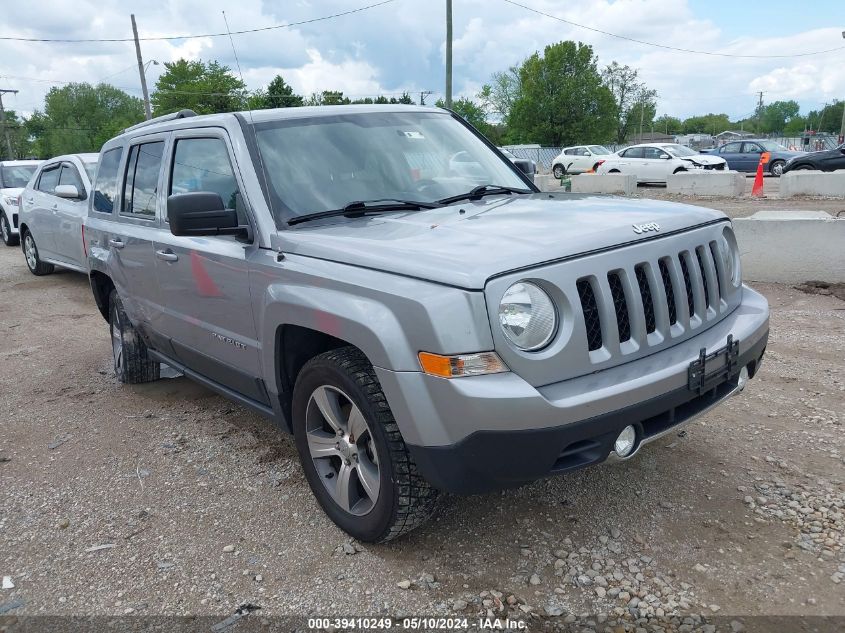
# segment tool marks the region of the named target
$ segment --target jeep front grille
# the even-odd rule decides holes
[[[663,256],[652,262],[639,262],[630,270],[612,270],[606,274],[607,285],[599,283],[600,278],[589,276],[577,280],[576,285],[580,299],[589,351],[598,351],[609,342],[623,344],[629,341],[637,342],[636,348],[657,344],[669,337],[671,328],[681,325],[685,330],[697,327],[714,317],[725,308],[723,290],[729,287],[719,276],[720,245],[713,240],[673,255]],[[653,341],[649,338],[659,332],[661,336]]]

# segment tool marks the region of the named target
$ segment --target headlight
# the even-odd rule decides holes
[[[723,265],[727,275],[734,287],[738,287],[741,282],[739,252],[738,247],[733,230],[730,228],[725,228],[723,232],[723,243],[720,249]]]
[[[548,294],[535,284],[522,280],[510,286],[501,300],[498,312],[501,328],[507,339],[518,348],[524,351],[534,351],[546,346],[553,337],[557,329],[557,314],[553,303]]]
[[[17,198],[15,197],[4,196],[4,203],[9,206],[17,206]]]

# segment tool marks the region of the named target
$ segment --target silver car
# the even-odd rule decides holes
[[[24,189],[20,195],[19,224],[21,245],[29,270],[36,275],[50,274],[56,266],[87,273],[88,268],[82,234],[82,221],[87,212],[89,198],[99,155],[91,153],[58,156],[43,163]]]
[[[293,435],[310,488],[329,517],[355,538],[373,542],[390,540],[421,524],[432,513],[439,491],[469,494],[510,487],[607,461],[630,459],[643,446],[742,390],[760,366],[768,335],[767,300],[741,283],[739,253],[729,219],[717,211],[666,202],[540,193],[531,180],[457,115],[439,109],[389,106],[306,107],[201,116],[186,111],[140,124],[105,144],[84,227],[93,295],[110,331],[116,376],[127,383],[157,380],[162,363],[268,417]],[[460,152],[475,166],[471,174],[454,167],[453,157]]]

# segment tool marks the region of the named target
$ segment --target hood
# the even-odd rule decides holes
[[[623,245],[654,237],[655,232],[635,233],[632,224],[658,223],[660,235],[726,218],[723,213],[696,206],[651,200],[636,200],[606,196],[539,193],[505,198],[488,198],[431,210],[370,216],[354,219],[342,218],[308,224],[271,234],[272,247],[282,252],[312,257],[380,270],[468,289],[482,289],[489,278],[495,275],[605,248]]]
[[[17,198],[24,190],[24,188],[0,188],[0,195],[6,197],[10,197]]]
[[[706,154],[698,154],[698,155],[683,157],[676,157],[682,160],[691,161],[698,164],[707,165],[712,165],[719,164],[725,162],[723,158],[718,156]]]

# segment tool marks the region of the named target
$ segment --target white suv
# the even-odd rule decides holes
[[[4,243],[8,246],[16,246],[19,240],[18,229],[19,222],[18,215],[18,197],[42,161],[34,160],[0,161],[0,234]]]

